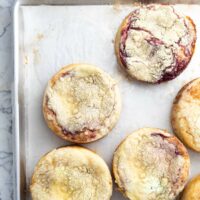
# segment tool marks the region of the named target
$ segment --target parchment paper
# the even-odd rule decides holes
[[[24,85],[25,103],[24,107],[26,114],[26,118],[20,120],[25,120],[26,126],[25,134],[26,138],[26,176],[28,185],[35,165],[41,156],[54,148],[69,144],[54,135],[46,125],[42,113],[42,103],[43,93],[48,80],[63,66],[73,63],[89,63],[100,67],[118,81],[121,93],[122,103],[122,110],[120,119],[117,125],[108,136],[96,142],[84,146],[96,151],[107,163],[110,167],[114,150],[117,146],[127,135],[140,128],[145,127],[155,127],[172,131],[170,123],[170,112],[173,100],[181,87],[186,83],[194,78],[200,76],[200,22],[199,18],[200,6],[194,5],[177,5],[177,9],[190,16],[194,21],[197,27],[197,46],[193,57],[187,69],[178,77],[175,80],[157,85],[150,85],[131,80],[122,72],[117,63],[114,51],[114,40],[116,32],[123,18],[133,10],[133,6],[122,6],[114,7],[110,5],[102,6],[37,6],[21,7],[21,12],[23,19],[22,41],[20,45],[22,51],[20,59],[22,59],[25,72],[25,87]],[[200,172],[200,154],[194,152],[189,150],[191,158],[191,178]],[[120,200],[124,199],[120,193],[114,189],[112,200]]]

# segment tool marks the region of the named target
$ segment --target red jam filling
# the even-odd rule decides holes
[[[184,46],[180,44],[181,42],[181,37],[180,39],[177,43],[181,49],[182,49],[184,54],[184,58],[178,58],[178,56],[173,52],[173,48],[172,46],[168,47],[172,50],[174,58],[172,64],[164,70],[162,76],[157,82],[158,83],[171,80],[178,76],[187,66],[191,58],[191,53],[192,55],[191,49],[191,45],[194,49],[195,41],[195,39],[189,46]],[[134,27],[134,23],[138,20],[137,16],[139,12],[139,8],[130,15],[127,24],[126,22],[126,27],[123,28],[121,32],[121,37],[119,49],[119,53],[121,62],[125,68],[127,68],[127,64],[126,59],[128,56],[126,52],[126,42],[128,35],[129,30],[134,30],[147,32],[151,35],[151,39],[148,39],[147,42],[151,45],[156,46],[165,45],[164,42],[157,38],[153,36],[153,34],[149,31],[139,27]],[[179,20],[180,16],[173,10],[173,11],[176,15]],[[147,7],[147,9],[154,9],[151,7]],[[184,22],[184,23],[187,28],[187,25],[185,21]],[[170,70],[167,69],[171,68],[170,69]]]

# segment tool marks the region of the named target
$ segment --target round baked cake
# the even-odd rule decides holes
[[[173,104],[171,118],[172,126],[175,133],[182,141],[185,144],[189,147],[196,151],[200,152],[200,78],[198,78],[194,80],[185,85],[179,92],[175,99],[174,103]]]
[[[112,180],[109,169],[104,161],[98,155],[87,149],[81,147],[75,146],[69,146],[54,150],[42,157],[36,166],[33,174],[31,183],[30,187],[31,195],[33,200],[96,200],[110,200],[112,193]]]
[[[46,122],[52,131],[62,138],[69,141],[79,143],[86,143],[94,141],[103,137],[108,134],[115,125],[119,117],[121,105],[119,91],[116,82],[106,73],[100,69],[91,65],[81,64],[74,64],[63,68],[55,75],[52,78],[49,82],[44,95],[43,106],[43,111]]]
[[[197,176],[190,181],[184,190],[181,200],[200,200],[200,175]]]
[[[116,37],[115,46],[117,56],[120,64],[128,73],[132,77],[138,80],[153,83],[158,83],[171,80],[178,76],[187,66],[193,54],[196,40],[196,28],[191,18],[187,16],[184,16],[175,10],[173,6],[154,4],[145,5],[138,7],[126,17],[119,29]]]
[[[183,189],[188,178],[190,165],[189,156],[186,149],[180,141],[174,136],[162,130],[154,128],[143,128],[134,132],[130,135],[122,142],[114,153],[113,164],[113,171],[115,179],[120,191],[128,198],[131,200],[174,200]]]

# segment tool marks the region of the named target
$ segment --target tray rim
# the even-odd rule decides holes
[[[14,54],[14,83],[12,86],[12,105],[13,111],[12,115],[13,125],[12,132],[13,130],[13,182],[14,200],[26,200],[25,189],[25,175],[21,160],[21,151],[20,129],[20,113],[19,108],[20,106],[19,95],[19,54],[19,10],[20,6],[34,6],[45,5],[60,6],[75,5],[73,6],[80,5],[112,5],[121,0],[75,0],[77,1],[69,0],[16,0],[13,9],[13,32]],[[193,0],[192,3],[184,2],[188,0],[180,0],[182,1],[177,3],[194,4],[200,4],[200,0]],[[140,3],[162,3],[161,0],[153,1],[155,0],[145,0]],[[166,3],[175,4],[169,1],[171,0],[166,0]],[[134,2],[132,0],[127,0],[126,3]],[[176,0],[173,1],[176,2]]]
[[[14,5],[13,10],[13,32],[14,52],[14,75],[13,94],[13,99],[12,103],[13,111],[13,125],[14,139],[13,166],[14,170],[13,171],[13,183],[14,189],[13,187],[14,193],[14,199],[16,200],[20,200],[20,184],[21,180],[20,173],[20,161],[19,163],[20,157],[20,149],[19,144],[20,146],[19,127],[19,106],[18,101],[19,103],[18,88],[18,71],[19,67],[18,63],[19,61],[19,57],[18,44],[19,46],[18,39],[18,19],[18,12],[19,6],[20,4],[18,0],[17,0]]]

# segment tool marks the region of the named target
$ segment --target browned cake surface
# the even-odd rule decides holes
[[[200,78],[199,78],[192,81],[187,84],[181,89],[176,97],[176,98],[173,105],[171,117],[172,125],[174,131],[181,140],[188,146],[194,150],[200,152]]]
[[[45,119],[49,127],[59,136],[66,140],[78,143],[87,143],[102,138],[110,132],[115,125],[119,117],[121,104],[118,88],[116,82],[107,74],[98,68],[90,65],[80,64],[75,65],[70,65],[60,70],[49,82],[44,96],[43,107],[43,111]]]
[[[76,146],[69,146],[53,150],[41,158],[35,168],[30,188],[32,197],[33,200],[96,200],[110,200],[112,193],[112,179],[108,168],[105,162],[96,154],[88,149]]]
[[[188,178],[190,165],[189,156],[186,149],[180,141],[174,136],[162,130],[153,128],[143,128],[134,132],[125,139],[119,146],[115,152],[113,162],[113,169],[115,180],[123,194],[131,200],[168,200],[174,200],[183,189]]]
[[[183,195],[181,199],[182,200],[200,200],[200,175],[197,176],[190,181],[186,187],[183,193]]]

